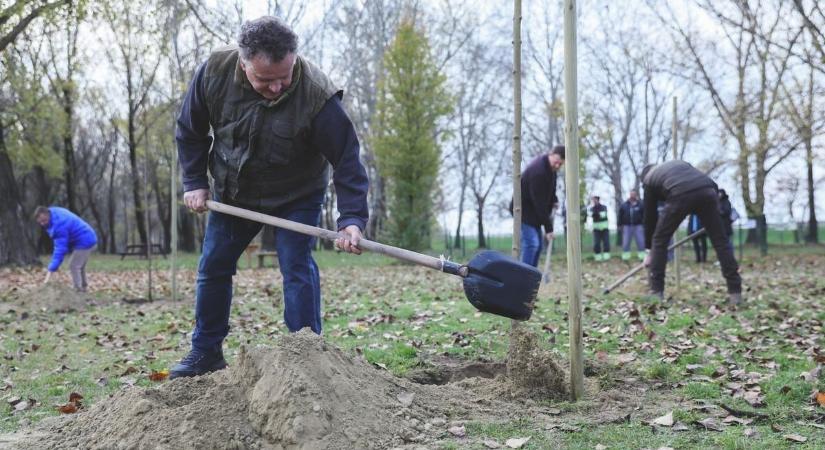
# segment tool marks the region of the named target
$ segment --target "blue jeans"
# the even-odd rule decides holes
[[[232,295],[232,278],[236,272],[238,259],[251,241],[263,227],[260,223],[210,211],[198,271],[195,312],[196,322],[192,337],[193,348],[209,351],[220,349],[223,341],[229,332],[229,320]],[[316,238],[283,229],[276,229],[276,248],[283,277],[284,305],[284,320],[291,333],[308,326],[316,333],[321,334],[320,304],[321,300],[319,270],[311,254]],[[314,226],[318,226],[324,193],[320,191],[267,212],[282,218]]]
[[[542,248],[542,235],[540,227],[535,227],[529,224],[521,223],[521,237],[520,241],[521,251],[521,261],[534,267],[538,267],[539,258]]]

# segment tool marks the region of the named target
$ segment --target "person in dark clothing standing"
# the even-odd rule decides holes
[[[703,263],[707,261],[707,234],[702,234],[692,239],[692,242],[695,254],[696,263]],[[697,214],[690,214],[688,221],[688,226],[687,231],[689,235],[703,228],[701,221]]]
[[[719,211],[728,241],[728,245],[733,249],[733,243],[732,239],[733,231],[732,224],[734,220],[733,215],[733,208],[726,192],[724,189],[719,189],[718,193],[719,197]]]
[[[590,213],[593,225],[594,257],[595,261],[606,261],[610,259],[610,239],[608,225],[608,218],[607,207],[600,203],[600,196],[592,196],[592,205],[590,209]]]
[[[542,247],[542,235],[541,228],[544,227],[544,235],[549,243],[553,238],[553,223],[551,215],[554,206],[558,201],[556,195],[556,173],[564,163],[565,155],[565,146],[557,145],[547,154],[539,155],[530,162],[524,170],[521,177],[521,202],[522,206],[521,235],[520,245],[522,262],[537,267]]]
[[[358,244],[368,217],[367,202],[368,178],[359,158],[360,149],[353,125],[342,106],[342,93],[320,69],[297,54],[297,35],[276,17],[265,16],[243,24],[236,45],[216,49],[196,71],[184,100],[177,122],[176,138],[184,186],[184,202],[192,211],[205,212],[205,201],[211,197],[222,202],[314,226],[318,225],[331,164],[339,214],[337,226],[343,237],[336,240],[336,246],[346,252],[361,254]],[[263,226],[259,223],[214,212],[209,214],[198,271],[195,310],[196,320],[190,353],[170,371],[170,378],[195,376],[225,368],[221,345],[228,333],[233,278],[240,255]],[[321,333],[321,303],[319,271],[311,253],[315,239],[299,233],[280,229],[276,231],[276,246],[284,287],[284,320],[291,333],[308,326],[316,333]]]
[[[618,222],[618,226],[622,231],[622,245],[623,247],[622,260],[627,261],[631,259],[631,244],[633,240],[636,244],[637,254],[640,260],[644,260],[644,227],[643,223],[644,215],[644,209],[641,201],[639,201],[637,190],[631,190],[629,194],[629,198],[620,206]]]
[[[649,267],[649,283],[651,295],[664,299],[664,288],[667,246],[669,241],[684,218],[689,214],[696,214],[702,222],[716,252],[727,287],[729,304],[739,304],[742,300],[741,293],[742,289],[738,266],[732,250],[728,245],[723,223],[719,214],[719,205],[716,182],[686,162],[678,160],[674,160],[655,165],[651,164],[644,167],[642,174],[644,190],[645,237],[646,247],[649,251],[644,263]],[[660,200],[665,202],[661,214],[657,210],[657,204]]]

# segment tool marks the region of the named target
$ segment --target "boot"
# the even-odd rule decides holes
[[[737,306],[742,304],[743,300],[741,292],[739,293],[729,293],[728,296],[727,305],[732,306]]]
[[[186,377],[199,376],[225,368],[227,366],[221,350],[213,351],[207,351],[193,348],[181,361],[170,370],[169,378],[172,379],[182,377]]]

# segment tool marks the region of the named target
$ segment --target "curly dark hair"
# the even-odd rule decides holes
[[[257,19],[245,22],[242,26],[238,38],[238,43],[241,58],[248,61],[261,54],[265,55],[272,63],[280,62],[289,53],[294,53],[297,49],[298,37],[282,20],[272,16],[264,16]]]

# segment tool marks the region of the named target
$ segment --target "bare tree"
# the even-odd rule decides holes
[[[738,148],[737,165],[744,203],[749,216],[757,219],[761,238],[765,240],[765,182],[770,172],[789,156],[796,147],[778,125],[783,114],[781,86],[786,75],[794,46],[802,30],[786,29],[782,19],[789,11],[785,3],[773,5],[761,0],[753,2],[697,0],[698,5],[710,18],[715,19],[723,36],[723,40],[710,42],[699,37],[685,26],[669,7],[655,10],[663,24],[673,30],[676,40],[682,43],[685,58],[692,63],[685,69],[691,71],[692,80],[707,91],[725,131]],[[732,78],[721,76],[716,70],[734,74],[734,86],[725,81]],[[770,43],[780,41],[785,45],[775,46]],[[728,63],[729,67],[717,68]]]
[[[146,213],[141,186],[141,178],[138,163],[138,149],[141,143],[139,118],[149,102],[149,97],[155,83],[159,67],[163,60],[163,56],[155,44],[161,40],[151,36],[162,33],[158,26],[156,6],[149,0],[140,0],[119,4],[104,4],[103,15],[112,32],[114,51],[107,52],[112,66],[123,78],[126,101],[126,118],[124,138],[127,144],[132,180],[132,195],[135,208],[135,219],[140,241],[144,245],[149,244],[145,218]]]
[[[814,175],[814,137],[822,135],[825,131],[825,117],[814,109],[815,99],[822,91],[816,87],[816,68],[812,65],[807,63],[807,80],[799,80],[795,73],[789,77],[791,86],[787,87],[783,84],[784,99],[783,104],[787,115],[790,119],[789,123],[801,142],[805,150],[807,204],[808,212],[808,229],[805,235],[806,242],[813,243],[818,243],[818,223],[816,215]]]
[[[22,239],[28,215],[23,209],[12,162],[8,152],[6,139],[7,127],[5,113],[8,106],[4,98],[0,98],[0,190],[3,194],[4,200],[0,206],[0,266],[11,264],[37,264],[34,246],[28,244],[27,239]],[[41,0],[16,0],[0,9],[0,52],[4,52],[30,25],[36,19],[68,4],[69,0],[57,0],[53,1]]]

